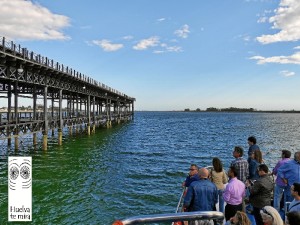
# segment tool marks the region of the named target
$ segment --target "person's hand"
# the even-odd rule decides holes
[[[284,178],[282,178],[282,181],[286,184],[288,184],[288,180]]]
[[[245,185],[247,187],[251,186],[251,184],[249,180],[246,180]]]

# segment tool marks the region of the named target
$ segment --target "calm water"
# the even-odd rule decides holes
[[[135,114],[135,120],[111,129],[98,129],[96,135],[66,138],[62,147],[52,144],[47,152],[24,150],[17,153],[13,151],[2,151],[0,157],[0,224],[7,224],[7,155],[31,155],[33,162],[33,224],[98,224],[109,225],[116,219],[120,219],[140,214],[166,213],[175,211],[178,198],[181,193],[181,183],[184,179],[191,163],[195,163],[204,166],[211,164],[212,157],[219,156],[227,167],[232,159],[231,151],[235,145],[240,145],[247,149],[247,136],[255,135],[264,154],[265,162],[273,168],[279,158],[281,149],[288,149],[294,152],[300,149],[300,114],[203,113],[157,112],[139,112]]]

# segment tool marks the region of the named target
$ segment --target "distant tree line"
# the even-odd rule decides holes
[[[200,108],[195,109],[197,110],[192,110],[188,108],[184,109],[185,112],[278,112],[295,113],[299,113],[300,111],[292,110],[257,110],[253,108],[236,108],[238,107],[220,108],[210,107],[205,110],[201,110]]]

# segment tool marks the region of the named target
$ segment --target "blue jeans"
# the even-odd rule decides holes
[[[284,188],[285,190],[286,186],[282,186],[277,184],[275,185],[274,196],[274,201],[273,206],[279,213],[280,209],[280,202],[282,198],[283,192],[284,194]],[[284,200],[285,202],[286,200],[286,195],[285,193]]]
[[[221,190],[222,189],[218,190],[219,202],[219,210],[220,212],[224,213],[224,203],[223,194],[224,190],[225,189]]]

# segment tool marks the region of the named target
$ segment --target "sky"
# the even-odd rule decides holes
[[[209,107],[224,108],[228,107],[251,108],[259,110],[300,110],[300,0],[141,0],[58,0],[0,0],[0,35],[19,44],[28,49],[74,69],[129,96],[136,98],[135,110],[183,110],[187,108],[194,110],[198,108],[204,110]]]

